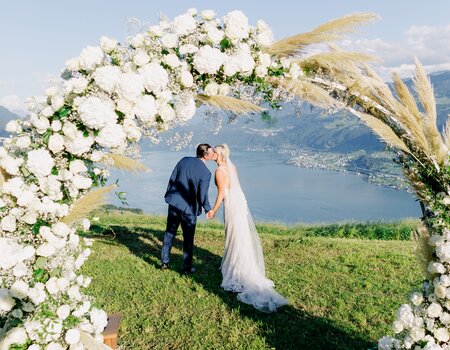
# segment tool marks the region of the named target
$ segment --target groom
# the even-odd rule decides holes
[[[211,174],[205,163],[213,158],[214,154],[210,144],[200,144],[197,148],[196,153],[197,157],[185,157],[180,160],[175,167],[170,178],[165,196],[165,200],[168,205],[167,227],[165,232],[161,255],[161,268],[166,270],[169,266],[169,257],[174,238],[180,223],[183,233],[183,274],[195,273],[195,269],[192,265],[194,238],[197,217],[201,214],[203,207],[206,213],[210,213],[211,209],[208,197],[208,192]]]

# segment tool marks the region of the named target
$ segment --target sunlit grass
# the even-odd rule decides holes
[[[221,276],[219,268],[223,246],[223,226],[217,222],[200,223],[195,236],[196,247],[194,262],[198,269],[197,273],[188,277],[180,275],[182,262],[181,241],[177,241],[172,253],[171,270],[163,271],[159,269],[161,241],[165,227],[165,217],[113,213],[100,215],[99,225],[93,227],[93,233],[97,238],[92,256],[82,272],[95,278],[88,291],[108,313],[121,312],[125,315],[121,324],[120,345],[124,349],[366,349],[374,345],[379,338],[388,333],[398,307],[421,282],[422,276],[413,254],[411,241],[386,240],[390,237],[406,239],[401,228],[415,226],[417,222],[359,225],[355,224],[285,227],[281,225],[258,225],[265,255],[267,274],[275,282],[278,291],[289,299],[292,304],[273,314],[263,314],[244,304],[238,302],[233,294],[220,289]],[[362,237],[362,232],[368,232],[371,239],[376,237],[374,225],[381,225],[384,240],[348,239],[322,236],[351,236]]]

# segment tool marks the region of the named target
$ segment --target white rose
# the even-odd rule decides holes
[[[18,175],[19,171],[19,166],[23,164],[23,159],[21,158],[16,158],[16,159],[9,156],[7,156],[2,159],[0,163],[4,170],[8,173],[12,175]]]
[[[219,44],[222,40],[224,38],[225,34],[222,30],[220,30],[214,26],[212,26],[208,28],[207,32],[206,37],[208,41],[214,44]]]
[[[435,287],[435,289],[434,293],[438,298],[443,299],[446,297],[446,292],[447,292],[446,288],[442,285],[439,285]]]
[[[50,153],[44,149],[36,149],[38,150],[33,150],[28,153],[27,167],[29,171],[38,177],[47,176],[51,174],[52,169],[55,165],[54,160]]]
[[[109,38],[105,36],[102,36],[100,39],[100,46],[102,50],[106,53],[110,53],[111,52],[116,48],[118,44],[117,40]]]
[[[188,88],[193,86],[194,80],[192,75],[189,71],[185,70],[184,69],[181,73],[181,83],[183,86],[188,87]]]
[[[164,62],[168,65],[173,68],[175,68],[181,65],[181,62],[176,54],[169,54],[165,56],[164,57]]]
[[[16,133],[20,132],[22,128],[21,127],[17,120],[11,120],[6,124],[5,129],[8,132],[12,133]]]
[[[16,277],[22,277],[28,274],[28,269],[26,264],[22,262],[19,262],[13,269],[13,275]]]
[[[225,96],[229,94],[231,90],[231,89],[230,85],[229,85],[225,83],[224,83],[219,86],[219,94],[221,95],[225,95]]]
[[[48,344],[45,348],[45,350],[65,350],[65,349],[60,343],[54,342],[52,342]]]
[[[75,188],[80,189],[87,189],[91,187],[92,185],[92,179],[78,175],[75,175],[72,180],[72,183]]]
[[[216,82],[212,82],[208,84],[207,84],[204,90],[204,93],[209,96],[213,96],[218,94],[219,92],[219,84],[215,83]]]
[[[45,91],[45,95],[49,97],[51,97],[59,93],[60,89],[58,86],[52,86],[48,88]]]
[[[16,218],[10,215],[6,215],[8,216],[3,217],[1,221],[1,229],[4,231],[10,232],[14,232],[16,229]]]
[[[443,264],[436,262],[431,261],[428,266],[428,271],[432,273],[435,273],[442,274],[446,272],[445,266]]]
[[[80,62],[78,57],[74,57],[66,61],[65,65],[68,70],[71,71],[79,71],[80,69]]]
[[[104,152],[98,151],[93,151],[90,157],[90,159],[94,162],[99,162],[104,158],[105,154]]]
[[[227,76],[232,76],[236,74],[239,70],[240,69],[239,65],[240,65],[239,61],[239,57],[236,55],[228,57],[227,58],[224,64],[224,74]]]
[[[413,326],[414,320],[414,315],[411,306],[407,304],[403,304],[399,309],[397,313],[397,320],[401,322],[404,326],[406,328],[410,328]]]
[[[53,111],[55,112],[61,109],[64,105],[65,101],[63,96],[59,95],[56,95],[51,97],[51,103]]]
[[[10,289],[10,295],[15,298],[22,299],[23,299],[27,296],[29,288],[28,284],[25,282],[20,280],[16,280],[13,284]]]
[[[64,138],[62,135],[58,134],[52,134],[49,138],[48,144],[48,148],[54,153],[57,153],[63,150],[64,148]]]
[[[181,55],[192,54],[198,52],[199,48],[195,45],[190,44],[186,44],[181,46],[180,47],[179,51]]]
[[[58,132],[62,130],[62,125],[61,121],[57,120],[54,120],[51,124],[51,128],[54,132]]]
[[[57,285],[57,278],[55,277],[51,277],[46,283],[45,285],[48,292],[53,295],[58,293],[59,291],[59,289]]]
[[[159,114],[163,120],[165,122],[169,122],[175,119],[176,115],[176,114],[173,108],[169,105],[165,104],[159,108]]]
[[[271,56],[269,54],[265,53],[259,52],[258,57],[258,59],[260,63],[260,65],[267,67],[269,67],[272,63]]]
[[[393,329],[394,333],[398,334],[399,333],[403,331],[404,327],[403,328],[403,323],[399,321],[394,321],[393,325]]]
[[[116,105],[117,110],[125,114],[126,115],[132,112],[133,106],[133,104],[127,100],[125,99],[121,99],[117,101],[117,107]]]
[[[8,312],[14,308],[15,302],[13,298],[11,296],[8,290],[9,289],[0,289],[0,311]]]
[[[19,345],[23,344],[28,340],[28,336],[24,328],[19,327],[15,327],[11,329],[5,334],[5,337],[1,343],[0,345],[2,345],[2,349],[6,349],[5,350],[9,349],[11,345]],[[28,350],[31,347],[27,347]]]
[[[413,327],[410,332],[409,334],[411,337],[413,341],[417,342],[421,340],[425,337],[425,330],[422,328],[417,327]]]
[[[79,291],[79,287],[77,286],[73,286],[67,291],[67,295],[71,298],[70,299],[79,301],[83,298],[82,297]]]
[[[20,149],[24,149],[29,147],[31,143],[31,140],[29,136],[22,136],[16,139],[16,146],[20,148]]]
[[[445,326],[446,325],[450,324],[450,313],[444,312],[443,312],[439,319],[441,323],[442,322]]]
[[[139,33],[129,39],[130,43],[134,48],[138,48],[144,45],[145,39],[145,35],[144,37],[143,33]]]
[[[431,303],[427,310],[427,313],[429,317],[434,318],[438,318],[441,316],[442,312],[442,308],[439,304],[435,303]]]
[[[65,338],[66,342],[70,345],[72,345],[78,343],[80,339],[80,331],[77,329],[71,329],[67,331]]]
[[[213,19],[216,15],[216,12],[212,10],[203,10],[201,13],[201,17],[205,20],[209,21]]]
[[[64,320],[65,320],[70,314],[71,309],[69,305],[63,305],[59,307],[56,312],[59,319]]]
[[[423,299],[423,294],[419,292],[415,292],[411,297],[411,301],[414,305],[418,306],[423,303],[424,297]]]
[[[445,196],[442,201],[443,203],[444,204],[448,206],[450,205],[450,196]]]
[[[167,33],[161,37],[161,42],[162,46],[168,49],[176,47],[178,43],[178,36],[175,34],[171,33]]]
[[[450,338],[450,336],[448,332],[445,328],[440,328],[436,330],[435,329],[434,334],[435,338],[440,342],[447,342]]]
[[[56,253],[55,249],[53,245],[49,243],[45,243],[41,245],[40,245],[37,250],[36,253],[38,256],[49,257],[55,254]]]
[[[79,78],[72,78],[65,83],[66,91],[68,93],[75,92],[73,93],[79,94],[83,92],[87,87],[89,83],[89,82],[86,78],[82,77],[77,77]]]
[[[38,133],[42,134],[45,133],[50,126],[49,120],[45,117],[38,117],[40,118],[35,118],[31,119],[31,121],[32,125],[36,128]],[[52,116],[53,112],[51,109],[51,114]]]
[[[260,65],[258,65],[255,70],[255,72],[256,76],[260,77],[264,77],[268,74],[268,70],[267,67]]]
[[[65,122],[63,127],[62,130],[64,134],[65,135],[70,138],[73,139],[77,138],[78,136],[78,130],[75,124],[74,124],[70,122]]]
[[[96,333],[99,333],[103,331],[107,324],[107,313],[102,310],[96,309],[98,308],[94,308],[91,310],[90,317],[91,321],[96,331]]]
[[[143,66],[148,63],[150,62],[150,57],[144,50],[140,49],[138,49],[135,54],[133,58],[133,62],[138,66]]]
[[[161,37],[164,33],[162,29],[159,25],[152,25],[154,26],[150,26],[148,30],[149,34],[155,37]]]
[[[436,247],[436,254],[439,258],[441,261],[449,263],[450,261],[450,243],[444,243]]]

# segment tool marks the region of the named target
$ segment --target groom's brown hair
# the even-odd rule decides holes
[[[208,149],[209,149],[212,147],[208,144],[201,144],[197,146],[196,154],[197,158],[202,158],[206,155],[208,154]]]

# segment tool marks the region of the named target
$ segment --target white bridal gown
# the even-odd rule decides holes
[[[237,292],[237,300],[252,305],[257,309],[264,312],[273,312],[279,307],[288,304],[287,300],[275,291],[273,282],[265,277],[265,269],[262,248],[245,196],[241,188],[235,168],[232,162],[227,159],[228,171],[223,167],[218,168],[228,176],[228,185],[225,192],[224,203],[225,243],[225,250],[221,265],[221,270],[223,278],[221,287],[228,291]]]

